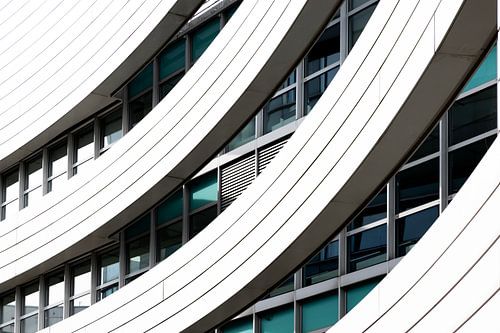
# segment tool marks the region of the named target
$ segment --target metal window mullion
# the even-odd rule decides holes
[[[216,169],[217,173],[217,181],[218,185],[217,196],[217,215],[220,215],[222,210],[221,203],[222,198],[221,194],[222,184],[222,177],[220,164],[219,164]]]
[[[257,138],[263,136],[264,132],[264,120],[263,109],[262,109],[257,113],[256,118],[256,136]]]
[[[48,187],[49,159],[47,146],[42,149],[42,194],[44,195],[48,193]]]
[[[129,102],[128,89],[128,85],[125,85],[122,90],[122,131],[123,135],[127,134],[130,128],[130,113]]]
[[[64,266],[64,288],[63,309],[63,319],[64,319],[68,318],[70,314],[69,311],[69,307],[71,291],[71,274],[69,264],[66,263]]]
[[[16,333],[20,333],[20,321],[22,304],[21,299],[22,301],[22,294],[21,287],[17,286],[15,290],[15,305],[14,332]]]
[[[393,175],[386,186],[387,196],[387,232],[387,253],[386,260],[390,260],[396,258],[396,237],[395,214],[395,202],[396,198],[395,189],[395,178]]]
[[[152,209],[150,212],[150,246],[149,253],[150,257],[149,264],[149,268],[151,268],[155,266],[157,261],[156,255],[157,253],[156,249],[157,245],[156,228],[157,221],[156,220],[157,214],[155,214],[156,210],[156,209]]]
[[[44,328],[44,314],[45,298],[46,300],[45,293],[46,293],[44,280],[45,280],[43,275],[41,275],[39,279],[39,297],[38,318],[38,329],[41,330]]]
[[[96,297],[98,278],[98,273],[97,256],[95,252],[94,251],[91,255],[90,267],[91,271],[91,283],[90,287],[91,299],[91,304],[95,304],[96,302]]]
[[[346,274],[347,270],[347,247],[346,226],[339,233],[339,238],[338,242],[339,250],[338,261],[339,259],[338,266],[338,272],[339,278]],[[341,285],[339,282],[338,293],[338,319],[342,318],[345,314],[345,295],[344,290],[339,286]]]
[[[153,108],[158,104],[160,100],[159,81],[159,76],[160,72],[159,63],[158,57],[155,57],[153,61],[153,77],[152,98],[152,108]]]
[[[120,241],[119,244],[119,274],[118,289],[122,288],[125,284],[126,266],[126,247],[125,234],[124,230],[121,230],[119,236]]]
[[[439,150],[440,148],[439,157],[439,209],[440,213],[444,211],[448,204],[448,139],[448,113],[446,112],[443,116],[439,123]]]
[[[293,309],[294,307],[294,332],[301,332],[301,307],[296,298],[296,294],[294,291]]]
[[[299,119],[303,117],[304,117],[304,100],[303,102],[304,96],[304,59],[302,59],[296,69],[296,118]]]
[[[191,58],[192,50],[191,46],[192,40],[189,34],[186,34],[185,37],[186,42],[185,43],[185,70],[186,72],[190,69],[192,65]]]
[[[69,133],[67,139],[67,171],[68,171],[67,175],[68,179],[72,177],[74,174],[74,170],[73,166],[76,154],[75,153],[76,146],[75,148],[74,134],[73,133]]]
[[[182,192],[183,190],[183,203],[182,224],[182,245],[184,245],[189,239],[190,228],[189,221],[189,191],[187,185],[183,185]]]
[[[93,122],[93,126],[94,146],[94,159],[98,158],[100,154],[100,148],[101,142],[100,138],[101,134],[101,130],[100,121],[98,117],[95,117]]]
[[[345,1],[341,4],[340,9],[340,65],[344,62],[347,57],[348,51],[348,26],[347,5],[347,1]]]
[[[18,172],[19,192],[19,203],[18,201],[19,207],[19,211],[25,207],[24,197],[25,187],[25,171],[26,167],[25,166],[26,162],[21,162],[19,165]]]
[[[253,332],[256,333],[261,333],[261,329],[260,320],[259,316],[257,315],[255,311],[255,307],[254,306],[253,316],[252,314],[253,328]]]

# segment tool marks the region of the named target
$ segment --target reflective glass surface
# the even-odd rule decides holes
[[[186,39],[182,38],[178,40],[167,46],[165,50],[161,52],[158,59],[159,61],[159,75],[160,81],[179,71],[184,69],[185,65],[185,40]]]
[[[181,217],[183,212],[183,193],[182,189],[179,189],[162,203],[160,205],[157,210],[157,217],[156,221],[157,225],[161,225],[168,222]]]
[[[158,260],[163,260],[169,256],[177,250],[182,244],[182,221],[179,221],[162,228],[157,231],[158,256]]]
[[[420,146],[410,158],[408,162],[411,162],[434,153],[438,152],[439,148],[439,125],[436,125],[435,127]]]
[[[199,58],[208,47],[218,34],[220,29],[220,22],[218,16],[194,31],[192,35],[192,43],[191,58],[193,63]]]
[[[37,282],[23,288],[22,291],[22,298],[23,296],[22,303],[22,309],[21,313],[22,315],[31,313],[38,310],[39,302],[40,302],[39,295],[39,289],[38,282]]]
[[[349,10],[356,8],[369,1],[370,0],[349,0]]]
[[[349,19],[349,50],[351,50],[354,45],[361,34],[368,21],[376,7],[376,5],[372,5],[353,15]],[[364,0],[359,0],[362,1]]]
[[[57,306],[44,311],[45,321],[44,320],[45,327],[49,327],[63,319],[63,306],[61,305],[62,306]]]
[[[253,333],[253,320],[251,317],[247,318],[237,319],[239,320],[234,320],[229,323],[222,328],[222,333]]]
[[[65,139],[64,142],[57,145],[58,146],[53,147],[48,150],[48,178],[55,177],[48,181],[48,192],[52,191],[54,188],[58,188],[63,181],[67,179],[66,173],[68,169],[67,148],[67,144]]]
[[[407,254],[416,243],[430,227],[439,215],[439,206],[434,206],[411,215],[400,218],[396,220],[396,244],[397,256],[403,256]]]
[[[14,324],[9,324],[11,325],[7,325],[1,328],[0,329],[0,333],[15,333],[14,328]]]
[[[497,46],[495,45],[490,51],[482,62],[480,66],[469,80],[462,91],[467,91],[475,88],[483,84],[491,81],[496,80],[497,74]]]
[[[295,68],[292,72],[285,80],[280,86],[278,89],[279,90],[283,89],[295,83],[296,81],[296,73]]]
[[[160,84],[160,100],[164,98],[177,84],[183,77],[185,73],[183,72],[182,72],[170,78],[164,82]]]
[[[91,296],[92,295],[89,294],[85,295],[70,301],[70,314],[72,315],[82,311],[87,308],[91,305]]]
[[[100,256],[99,265],[100,276],[99,278],[100,284],[106,283],[118,279],[119,275],[119,252],[117,248],[111,251]]]
[[[210,204],[216,203],[218,198],[218,188],[217,175],[215,172],[211,172],[195,179],[189,183],[190,199],[189,205],[190,207],[190,211],[192,211]]]
[[[396,213],[404,211],[432,201],[438,199],[439,193],[439,158],[433,158],[433,159],[404,170],[399,172],[396,176]]]
[[[16,169],[4,176],[3,183],[3,189],[2,202],[9,202],[13,200],[18,198],[19,194],[19,184],[18,179],[19,173],[17,169]]]
[[[24,195],[24,207],[28,206],[31,203],[39,202],[43,195],[43,191],[41,186],[39,187],[38,187],[25,194]]]
[[[126,244],[127,266],[127,274],[133,273],[138,271],[149,267],[149,235],[140,238]]]
[[[133,100],[129,103],[130,121],[130,128],[132,128],[140,121],[151,111],[152,107],[152,91],[150,91]]]
[[[26,190],[35,188],[42,185],[42,157],[40,156],[29,162],[26,165],[25,189]]]
[[[27,318],[21,320],[21,333],[34,333],[38,331],[38,315],[34,315]]]
[[[151,88],[153,84],[153,67],[152,63],[144,68],[128,85],[128,95],[131,100],[134,97],[144,91]]]
[[[294,274],[292,274],[284,281],[275,288],[269,292],[269,297],[273,297],[282,294],[293,290],[294,288]]]
[[[387,191],[385,186],[371,201],[353,220],[348,226],[348,230],[352,230],[369,224],[380,220],[386,218],[387,214]]]
[[[365,268],[386,261],[386,246],[387,242],[386,229],[386,225],[384,224],[377,227],[352,235],[347,238],[347,243],[348,271],[350,272]]]
[[[97,301],[101,300],[109,296],[118,290],[118,284],[114,284],[112,285],[102,289],[98,290],[97,295]]]
[[[321,295],[305,301],[302,305],[302,327],[301,332],[306,333],[330,327],[338,321],[338,297],[336,293],[335,294]]]
[[[45,305],[50,305],[58,303],[63,301],[64,297],[64,276],[62,272],[61,273],[50,277],[46,278],[46,286]]]
[[[12,293],[5,295],[0,298],[0,324],[2,324],[10,321],[14,319],[15,313],[15,294],[13,291]]]
[[[202,230],[209,224],[217,217],[217,208],[216,205],[197,213],[190,215],[190,228],[189,232],[190,238],[194,237],[197,234]]]
[[[353,285],[346,288],[346,311],[349,312],[380,282],[381,278],[376,278]]]
[[[229,151],[234,149],[238,147],[255,139],[255,117],[253,117],[238,134],[231,140],[227,146],[227,150]]]
[[[307,114],[311,111],[326,89],[335,76],[338,71],[339,67],[336,67],[320,75],[311,79],[304,83],[304,113]]]
[[[293,332],[294,328],[294,313],[293,306],[287,306],[276,310],[264,312],[260,317],[261,325],[261,333],[288,333]]]
[[[326,280],[334,277],[338,275],[338,266],[339,262],[338,253],[338,241],[333,241],[320,251],[304,266],[303,271],[303,280],[304,286],[306,286]]]
[[[307,76],[339,61],[340,59],[340,24],[337,24],[324,31],[318,41],[314,45],[305,58],[305,75]]]
[[[151,228],[150,219],[150,213],[147,213],[147,214],[138,219],[138,220],[129,226],[125,231],[125,236],[126,240],[128,240],[136,237],[146,233],[149,233]]]
[[[101,120],[102,131],[101,140],[101,148],[105,148],[118,140],[122,137],[122,111],[120,106],[118,109],[112,112],[106,116]]]
[[[75,145],[76,149],[75,156],[75,163],[84,161],[94,157],[94,145],[93,143],[94,139],[93,126],[89,126],[80,132],[75,136]]]
[[[72,290],[71,295],[78,295],[82,293],[90,290],[91,286],[91,280],[90,261],[86,261],[74,267],[71,269],[71,273],[72,281],[71,286]]]
[[[288,92],[273,98],[265,105],[264,110],[264,132],[268,133],[289,123],[295,120],[296,113],[295,90],[293,89]]]

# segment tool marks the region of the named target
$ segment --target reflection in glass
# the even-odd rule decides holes
[[[193,63],[201,56],[218,34],[220,29],[220,23],[219,18],[215,18],[195,30],[192,35],[192,40],[191,59]]]
[[[99,279],[100,283],[98,284],[103,284],[118,279],[119,275],[119,257],[118,248],[100,256],[99,264],[100,268],[100,275]]]
[[[303,280],[304,286],[311,285],[334,277],[338,275],[339,254],[338,253],[338,241],[334,241],[329,243],[326,247],[321,250],[304,266],[303,271]]]
[[[106,116],[101,120],[102,131],[101,140],[101,148],[105,148],[109,146],[118,140],[122,137],[122,111],[120,106],[118,109],[112,112]]]
[[[5,326],[1,328],[0,329],[0,333],[15,333],[14,328],[14,324],[10,324],[10,325]]]
[[[411,162],[417,160],[421,158],[437,152],[439,149],[439,125],[436,125],[429,135],[415,152],[408,161]]]
[[[227,151],[230,151],[238,147],[255,139],[255,117],[253,117],[238,134],[228,143],[227,147]]]
[[[15,312],[15,294],[13,291],[12,293],[5,295],[1,298],[0,299],[0,324],[1,324],[14,320]]]
[[[352,235],[347,238],[348,252],[348,268],[349,272],[355,271],[361,269],[386,261],[386,245],[387,241],[386,232],[386,223],[377,227]]]
[[[37,187],[42,185],[42,157],[40,156],[35,159],[31,161],[26,164],[26,173],[25,182],[24,187],[25,185],[25,190],[31,190]]]
[[[335,76],[338,71],[339,67],[336,67],[304,83],[304,113],[307,114],[311,111],[322,95],[328,86]]]
[[[261,314],[260,319],[261,328],[260,333],[277,333],[294,332],[294,310],[293,306],[286,306],[284,307],[267,311]]]
[[[163,202],[159,206],[156,213],[157,217],[156,221],[157,225],[161,225],[181,217],[183,212],[183,193],[182,188],[175,192]]]
[[[45,305],[49,305],[58,303],[63,301],[64,297],[64,276],[62,272],[61,273],[47,278],[46,281],[46,286]]]
[[[129,83],[128,88],[128,93],[129,99],[132,99],[139,94],[151,88],[153,84],[153,66],[151,62]]]
[[[129,103],[130,121],[130,128],[132,128],[140,121],[151,111],[152,107],[152,91],[150,91],[133,100]],[[121,127],[121,122],[120,125]]]
[[[66,140],[64,142],[48,150],[48,187],[47,191],[50,192],[55,188],[59,187],[61,182],[62,182],[67,178],[66,175],[68,167]]]
[[[305,59],[305,75],[307,76],[339,61],[340,59],[340,24],[337,24],[325,30],[309,52]]]
[[[36,282],[23,288],[22,293],[22,309],[21,314],[24,315],[38,310],[39,302],[40,301],[39,297],[38,282]]]
[[[44,315],[45,321],[44,320],[45,327],[49,327],[63,319],[63,306],[61,305],[49,309],[44,311]]]
[[[160,100],[162,100],[177,84],[183,77],[185,73],[183,72],[173,76],[164,82],[160,84]]]
[[[93,132],[93,127],[89,126],[83,130],[75,136],[75,149],[76,147],[75,156],[75,163],[81,163],[85,161],[94,157]]]
[[[133,273],[149,267],[149,235],[137,239],[126,244],[127,270],[127,274]]]
[[[20,321],[21,325],[21,333],[34,333],[38,331],[38,315],[33,315]]]
[[[361,227],[380,220],[386,218],[387,212],[387,192],[385,186],[371,201],[353,220],[348,226],[348,230],[353,230],[357,228]]]
[[[193,180],[188,184],[189,188],[190,195],[189,202],[189,206],[190,212],[203,207],[207,205],[216,203],[218,199],[218,187],[217,176],[216,172],[211,172],[204,175]]]
[[[396,240],[397,256],[405,256],[409,251],[430,227],[439,215],[439,206],[434,206],[411,215],[400,218],[396,220]]]
[[[91,305],[91,298],[90,294],[88,294],[70,301],[70,314],[72,315],[82,311],[87,308]]]
[[[349,0],[349,10],[355,9],[356,8],[369,1],[370,0]]]
[[[273,98],[265,105],[264,110],[264,132],[268,133],[289,123],[295,120],[296,110],[295,94],[295,90],[293,89],[288,92]]]
[[[291,274],[289,277],[275,288],[269,292],[268,297],[272,297],[291,291],[294,289],[294,274]]]
[[[177,250],[182,244],[182,220],[171,224],[165,227],[158,230],[157,233],[158,255],[158,259],[159,261],[163,260],[169,256]]]
[[[159,75],[160,81],[179,71],[184,69],[185,65],[185,39],[181,38],[166,47],[166,49],[161,52],[158,58],[159,64]]]
[[[97,293],[97,301],[101,300],[109,296],[118,290],[118,284],[114,284],[105,288],[100,289]]]
[[[3,183],[3,187],[2,202],[9,202],[18,198],[19,194],[18,170],[17,169],[13,171],[4,176]]]
[[[349,19],[349,52],[355,44],[365,27],[368,21],[376,7],[376,5],[372,5],[353,15]]]
[[[81,293],[89,291],[91,286],[91,280],[90,261],[86,261],[72,268],[71,277],[72,277],[71,290],[72,288],[71,294],[72,296],[81,294]]]
[[[211,207],[200,212],[194,214],[190,216],[190,227],[189,232],[190,238],[194,237],[197,234],[202,230],[216,218],[217,214],[217,209],[216,205]]]

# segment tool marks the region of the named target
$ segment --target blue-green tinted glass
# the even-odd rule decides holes
[[[349,10],[354,9],[369,1],[370,0],[349,0]]]
[[[129,98],[133,98],[141,92],[151,88],[153,84],[153,65],[149,64],[129,83],[128,88],[128,92]]]
[[[182,221],[178,221],[180,222],[173,223],[157,231],[158,257],[157,255],[159,261],[163,260],[175,252],[182,244]]]
[[[354,285],[350,287],[346,290],[346,311],[348,312],[351,310],[381,281],[381,278],[375,279]]]
[[[185,39],[180,39],[168,46],[165,50],[160,53],[159,58],[159,75],[160,81],[175,73],[185,68]]]
[[[397,256],[403,256],[407,254],[416,243],[430,227],[439,215],[439,210],[438,206],[435,206],[396,220],[396,238]]]
[[[306,286],[326,280],[334,277],[338,275],[338,241],[333,241],[324,248],[317,253],[303,268],[304,279],[304,285]]]
[[[349,236],[347,240],[348,246],[348,268],[350,272],[365,268],[386,261],[386,224]]]
[[[336,323],[338,319],[338,297],[336,293],[332,295],[320,296],[306,302],[302,306],[302,332],[305,333],[329,327]]]
[[[489,82],[496,79],[497,71],[497,46],[495,45],[482,62],[478,69],[476,71],[465,86],[463,90],[464,92],[470,90],[479,86],[484,83]]]
[[[295,93],[295,89],[290,90],[290,91],[280,95],[272,99],[268,102],[264,108],[264,132],[268,133],[281,127],[295,120],[296,110]]]
[[[261,333],[289,333],[293,332],[294,328],[294,313],[293,306],[287,306],[287,307],[280,309],[272,311],[266,312],[261,316]]]
[[[126,244],[127,269],[126,270],[127,274],[136,272],[149,267],[149,245],[150,241],[149,239],[149,235],[141,237]]]
[[[157,210],[157,224],[160,225],[170,221],[181,217],[183,212],[183,196],[182,189],[179,189],[159,206]]]
[[[288,292],[293,290],[294,286],[294,274],[291,274],[288,278],[271,291],[268,295],[268,297],[272,297]]]
[[[177,84],[183,77],[185,73],[184,72],[180,72],[179,74],[173,76],[164,82],[160,85],[160,100],[162,100]]]
[[[371,223],[382,219],[386,217],[387,211],[387,192],[385,188],[379,192],[363,210],[348,226],[348,230],[352,230]]]
[[[239,319],[231,322],[226,325],[222,328],[222,333],[253,333],[253,322],[252,318],[242,318],[244,319]]]
[[[456,101],[450,109],[448,113],[449,117],[449,145],[451,146],[484,133],[488,131],[496,129],[497,125],[497,88],[496,85]]]
[[[213,221],[217,216],[217,208],[215,205],[208,208],[191,215],[189,223],[189,238],[193,237],[201,231]]]
[[[132,128],[140,121],[151,111],[152,107],[152,91],[150,91],[133,100],[129,104],[130,124],[130,128]]]
[[[146,214],[146,215],[142,217],[136,222],[126,229],[125,234],[126,239],[129,239],[140,235],[150,231],[150,214]]]
[[[336,67],[326,72],[311,79],[304,83],[304,111],[306,115],[311,111],[326,89],[335,76],[338,71],[339,67]]]
[[[195,210],[208,204],[216,203],[218,198],[218,187],[217,176],[215,172],[212,172],[196,179],[192,181],[189,186],[190,192],[190,211]]]
[[[360,12],[353,15],[349,19],[349,50],[351,50],[354,45],[364,29],[369,19],[373,13],[377,5],[373,5],[364,9]]]
[[[191,58],[193,62],[194,62],[201,56],[218,34],[220,30],[220,22],[218,18],[215,18],[196,30],[192,35],[192,49]]]
[[[254,140],[255,136],[255,118],[253,117],[245,126],[229,143],[227,147],[228,151],[232,150],[240,146],[253,140]]]

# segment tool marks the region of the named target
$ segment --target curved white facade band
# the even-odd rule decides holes
[[[245,1],[235,15],[211,46],[168,96],[128,134],[95,162],[92,172],[69,179],[67,188],[58,193],[48,193],[38,204],[21,211],[17,220],[6,219],[0,226],[0,255],[8,260],[0,264],[0,284],[5,287],[31,278],[40,267],[53,267],[69,256],[76,256],[85,252],[87,248],[104,244],[108,235],[127,223],[192,175],[227,142],[240,125],[263,103],[307,49],[341,1],[321,2],[300,0],[268,2],[270,1]],[[312,16],[317,17],[317,22],[306,24]]]
[[[7,6],[13,10],[10,17],[3,23],[0,47],[0,169],[5,169],[69,127],[91,115],[97,110],[117,100],[110,95],[149,59],[158,46],[170,39],[192,15],[201,4],[203,0],[152,0],[130,1],[106,0],[93,1],[50,0],[46,1],[29,1],[19,9],[17,4],[24,1],[14,1],[17,7]]]
[[[442,1],[382,1],[356,47],[316,107],[314,113],[305,121],[280,155],[247,192],[192,241],[123,290],[116,293],[85,311],[49,328],[50,332],[91,331],[205,331],[230,317],[259,297],[302,262],[348,220],[404,159],[411,149],[446,108],[474,66],[495,34],[495,1],[485,1],[480,9],[470,1],[446,0]],[[436,266],[436,275],[454,264],[445,258],[461,248],[452,242],[450,254],[444,252],[443,263]],[[477,265],[478,271],[496,258],[485,254],[484,261],[470,260],[470,267]],[[488,156],[494,155],[494,161],[483,163],[489,169],[498,162],[497,142]],[[484,211],[487,217],[498,205],[486,203]],[[470,28],[470,21],[477,22],[473,32]],[[439,295],[428,302],[430,308]],[[413,325],[410,319],[401,325]],[[481,274],[472,269],[469,274]],[[210,47],[209,54],[217,49]],[[476,198],[481,206],[481,196]],[[401,296],[396,290],[396,300]],[[453,215],[453,207],[447,215]],[[478,217],[478,221],[489,220]],[[468,283],[465,277],[461,282]]]

